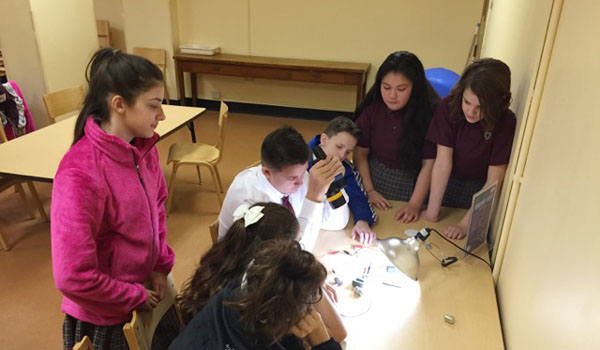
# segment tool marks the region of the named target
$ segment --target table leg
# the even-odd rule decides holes
[[[357,107],[364,98],[366,94],[366,86],[367,82],[366,77],[364,77],[362,82],[362,86],[360,87],[361,93],[360,100],[361,101],[357,102]]]
[[[190,73],[191,80],[192,98],[192,105],[196,107],[198,106],[197,101],[197,78],[196,73]]]
[[[356,87],[356,107],[360,106],[359,105],[362,101],[364,95],[363,90],[363,84],[359,82]]]
[[[185,106],[185,89],[184,74],[176,59],[175,64],[176,62],[176,76],[179,95],[180,103],[181,106]]]
[[[187,123],[187,126],[190,132],[192,141],[194,143],[196,143],[196,139],[195,130],[194,126],[193,121],[189,121],[191,122]]]

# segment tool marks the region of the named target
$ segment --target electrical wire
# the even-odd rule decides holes
[[[440,232],[433,228],[427,228],[430,230],[436,233],[443,239],[447,242],[451,244],[463,252],[476,258],[484,262],[491,270],[492,268],[492,267],[490,263],[489,263],[484,259],[468,251],[457,245],[456,244],[445,237]]]

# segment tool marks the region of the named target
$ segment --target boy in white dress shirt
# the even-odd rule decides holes
[[[243,203],[252,204],[258,202],[272,202],[284,205],[296,215],[300,224],[300,242],[308,252],[312,250],[324,219],[329,222],[326,226],[331,227],[331,222],[335,222],[336,229],[342,229],[346,226],[349,216],[348,204],[336,209],[324,204],[325,194],[330,185],[338,174],[344,174],[344,168],[341,162],[330,155],[325,159],[318,162],[307,172],[308,163],[311,153],[303,137],[292,127],[284,126],[272,132],[266,136],[261,147],[261,165],[247,169],[238,174],[229,188],[225,197],[219,218],[219,240],[223,237],[233,222],[233,213],[238,206]]]

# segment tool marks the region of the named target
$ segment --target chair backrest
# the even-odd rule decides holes
[[[218,233],[219,221],[218,216],[217,219],[210,225],[209,226],[209,230],[213,244],[217,241],[218,237]]]
[[[61,116],[67,113],[79,111],[81,109],[84,97],[84,90],[82,86],[78,86],[78,87],[66,89],[50,93],[43,96],[43,100],[50,119],[51,123],[55,123],[57,117]]]
[[[110,28],[109,21],[105,20],[96,20],[97,28],[99,43],[100,48],[109,47],[111,47],[111,41]]]
[[[4,128],[5,127],[0,124],[0,142],[3,143],[8,141],[8,139],[5,132]]]
[[[169,274],[167,278],[167,289],[164,297],[152,311],[144,311],[134,310],[131,321],[123,326],[123,331],[127,340],[130,350],[150,350],[152,345],[152,339],[155,331],[160,321],[164,315],[174,304],[177,291],[172,274]]]
[[[81,341],[80,341],[73,346],[73,350],[94,350],[92,341],[91,340],[88,336],[84,336]]]
[[[166,49],[147,48],[139,47],[133,47],[133,54],[139,56],[143,57],[147,59],[156,65],[165,73],[166,61]]]
[[[154,64],[159,67],[159,68],[163,74],[163,78],[165,82],[165,96],[168,105],[170,102],[169,95],[167,85],[167,55],[165,49],[148,48],[140,47],[133,47],[133,54],[139,56],[143,57],[147,59]]]
[[[221,100],[220,108],[218,124],[219,128],[219,135],[217,143],[215,147],[219,150],[219,154],[216,162],[218,162],[222,156],[223,152],[225,135],[225,131],[227,123],[228,115],[228,106]]]

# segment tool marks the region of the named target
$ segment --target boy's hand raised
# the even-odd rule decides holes
[[[343,175],[345,170],[341,162],[330,155],[324,159],[319,161],[313,165],[309,172],[309,183],[306,198],[314,202],[320,203],[330,185],[338,174]]]

